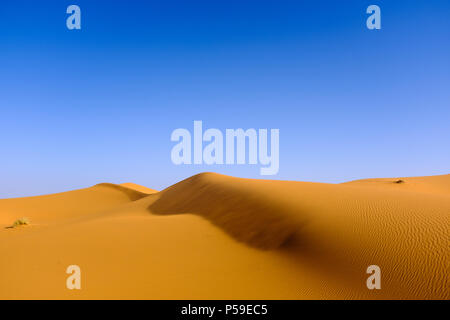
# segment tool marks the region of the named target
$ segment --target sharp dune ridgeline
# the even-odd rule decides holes
[[[213,173],[202,173],[182,181],[160,192],[131,183],[118,185],[105,183],[84,189],[42,196],[0,200],[0,299],[449,299],[450,233],[450,175],[360,180],[339,184],[247,179],[231,177]],[[82,276],[82,290],[67,290],[66,285],[66,268],[70,265],[79,265]],[[377,264],[381,270],[381,290],[369,290],[366,286],[366,268]],[[25,216],[28,224],[11,228],[12,223]]]

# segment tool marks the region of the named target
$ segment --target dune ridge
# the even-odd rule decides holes
[[[208,220],[225,231],[238,240],[258,248],[269,249],[277,248],[284,243],[297,232],[301,229],[301,225],[305,222],[300,213],[287,206],[275,198],[269,200],[265,194],[256,190],[249,190],[242,188],[240,179],[228,177],[213,173],[202,173],[182,181],[160,192],[157,200],[149,206],[149,210],[153,213],[161,215],[175,213],[179,214],[188,213],[194,213]],[[266,196],[266,201],[260,201]]]
[[[118,186],[126,187],[126,188],[141,192],[142,193],[147,194],[151,194],[156,193],[159,191],[149,188],[133,183],[127,182],[129,183],[122,183]]]
[[[128,196],[131,201],[139,200],[140,199],[144,197],[148,196],[148,193],[143,192],[136,189],[135,185],[132,187],[130,187],[130,184],[119,184],[105,183],[101,183],[94,186],[95,187],[104,187],[114,189],[123,193]]]

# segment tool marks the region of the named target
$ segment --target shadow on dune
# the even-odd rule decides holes
[[[279,247],[300,230],[305,221],[301,221],[296,218],[300,215],[292,209],[283,205],[283,203],[268,199],[268,195],[256,189],[249,187],[242,188],[240,184],[243,179],[229,177],[211,173],[202,173],[182,181],[158,193],[158,199],[149,206],[149,210],[155,214],[161,215],[189,213],[198,215],[206,219],[223,230],[237,240],[259,249],[273,249]]]
[[[335,250],[334,246],[319,241],[304,228],[309,221],[299,208],[287,204],[273,195],[268,188],[262,188],[254,187],[257,183],[244,179],[229,177],[211,173],[203,173],[184,180],[160,192],[148,208],[153,214],[162,215],[185,214],[194,214],[206,219],[238,241],[258,249],[278,249],[273,253],[284,259],[294,266],[302,265],[322,275],[325,282],[329,282],[331,287],[337,288],[342,287],[353,295],[358,296],[360,292],[365,290],[365,271],[360,262],[355,263],[340,255],[341,249]]]
[[[449,216],[432,201],[440,200],[445,207],[448,199],[441,196],[446,187],[445,183],[438,184],[436,195],[429,198],[426,187],[416,206],[410,202],[420,195],[417,191],[424,187],[418,181],[416,189],[411,192],[364,187],[356,188],[358,182],[342,185],[324,185],[236,178],[210,173],[203,173],[184,180],[154,195],[151,204],[145,204],[151,213],[161,215],[184,214],[194,214],[206,219],[238,241],[259,249],[277,249],[267,254],[285,258],[295,271],[296,266],[303,266],[315,273],[326,293],[329,289],[338,297],[344,296],[354,298],[368,297],[372,299],[387,298],[391,299],[440,298],[449,296],[446,290],[443,259],[435,257],[435,252],[444,252],[446,239],[442,227]],[[366,287],[367,267],[373,264],[379,265],[383,271],[383,291],[370,290]],[[433,239],[429,244],[422,239]],[[394,184],[391,178],[388,184]],[[362,181],[363,186],[368,181]]]
[[[131,201],[135,201],[143,198],[149,195],[149,194],[134,190],[127,187],[115,184],[109,183],[101,183],[94,186],[95,187],[103,187],[117,190],[118,191],[123,192]]]

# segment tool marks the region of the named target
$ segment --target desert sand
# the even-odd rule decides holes
[[[0,299],[449,299],[450,233],[450,175],[424,177],[359,180],[341,184],[245,179],[204,172],[184,180],[160,192],[130,183],[119,185],[104,183],[89,188],[44,196],[0,200]],[[81,266],[82,290],[67,290],[66,285],[68,265]],[[381,267],[381,290],[368,290],[366,269],[370,264]],[[26,216],[31,224],[12,228],[13,221]]]

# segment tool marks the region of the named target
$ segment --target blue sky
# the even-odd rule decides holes
[[[170,141],[171,132],[178,127],[192,130],[194,120],[202,120],[205,128],[280,128],[280,171],[272,179],[330,182],[341,182],[359,178],[449,174],[450,152],[450,1],[440,1],[312,1],[194,1],[35,1],[7,0],[0,3],[0,130],[2,150],[0,160],[0,198],[43,194],[85,187],[102,182],[136,182],[159,190],[198,172],[213,171],[242,177],[261,178],[258,165],[210,166],[204,165],[176,166],[171,162],[170,153],[175,143]],[[67,30],[66,25],[66,7],[72,4],[80,5],[82,16],[82,30]],[[366,9],[371,3],[381,7],[382,30],[366,29]]]

